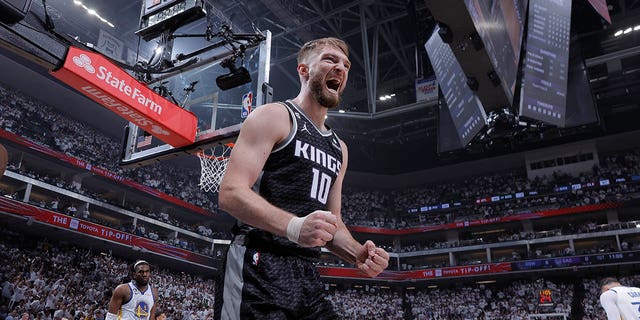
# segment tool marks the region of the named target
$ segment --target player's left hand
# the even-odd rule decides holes
[[[376,246],[371,240],[367,240],[360,248],[357,253],[356,262],[357,268],[370,277],[374,277],[378,275],[385,269],[388,267],[389,255],[384,249],[376,247]]]

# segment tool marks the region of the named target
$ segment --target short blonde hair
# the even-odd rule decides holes
[[[322,38],[310,41],[304,44],[300,49],[297,58],[297,63],[299,64],[303,62],[310,54],[314,50],[321,47],[326,46],[330,46],[336,48],[340,50],[349,58],[349,49],[347,44],[342,40],[337,38],[331,37],[326,38]]]

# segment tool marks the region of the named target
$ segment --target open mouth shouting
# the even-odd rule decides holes
[[[335,94],[339,94],[339,91],[341,83],[340,80],[336,79],[330,79],[326,81],[326,83],[327,89],[331,92]]]

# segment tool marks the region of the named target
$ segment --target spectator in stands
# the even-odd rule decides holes
[[[77,211],[77,209],[74,204],[71,204],[67,207],[66,212],[67,215],[75,217],[75,215]]]
[[[160,315],[156,316],[156,320],[166,320],[167,318],[166,314],[163,312],[159,312],[159,314]]]
[[[51,200],[51,203],[49,203],[49,209],[53,210],[54,211],[58,211],[58,203],[60,202],[60,198],[58,197],[54,198],[56,199]]]

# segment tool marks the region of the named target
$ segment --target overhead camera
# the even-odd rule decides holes
[[[244,66],[236,67],[236,60],[235,56],[230,58],[226,59],[221,63],[221,66],[230,70],[230,73],[219,76],[216,79],[216,83],[218,87],[222,90],[227,90],[251,82],[251,78],[249,72]]]
[[[491,111],[487,117],[487,129],[485,134],[490,138],[494,138],[510,136],[514,134],[514,130],[518,125],[518,120],[516,115],[508,108],[504,108]]]
[[[493,148],[499,145],[511,145],[515,137],[518,133],[518,126],[519,124],[517,116],[511,112],[508,107],[491,111],[487,116],[487,122],[486,129],[476,137],[475,141],[486,148]]]
[[[494,148],[497,146],[507,146],[512,147],[526,141],[536,141],[544,137],[544,131],[548,128],[542,122],[519,117],[508,108],[492,110],[487,116],[487,123],[486,130],[476,137],[476,141],[488,148]]]

